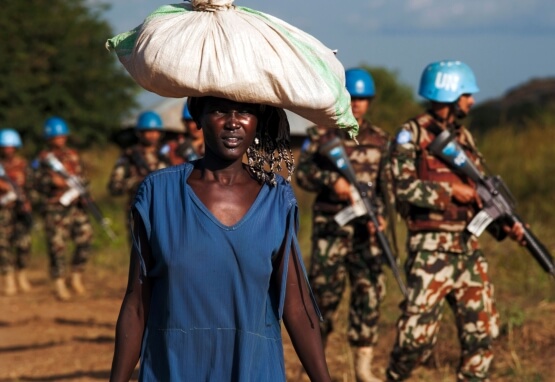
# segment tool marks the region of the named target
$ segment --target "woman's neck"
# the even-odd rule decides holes
[[[223,185],[233,185],[237,183],[243,183],[254,179],[241,161],[228,162],[228,163],[220,161],[212,161],[208,158],[204,157],[199,161],[201,173],[200,178],[207,181],[211,181],[219,183]]]

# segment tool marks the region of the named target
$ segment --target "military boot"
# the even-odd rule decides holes
[[[359,382],[381,382],[381,380],[372,374],[371,368],[373,356],[373,347],[368,346],[366,347],[354,347],[354,358],[356,381]]]
[[[59,300],[64,301],[68,301],[71,297],[70,293],[66,286],[65,281],[63,278],[60,277],[55,279],[54,284],[54,288],[56,296]]]
[[[5,275],[5,285],[4,294],[7,296],[12,296],[16,294],[17,292],[15,273],[13,269],[10,269]]]
[[[79,272],[72,272],[70,280],[70,284],[72,288],[76,293],[76,294],[81,295],[85,294],[86,290],[83,284],[82,279],[82,274]]]
[[[17,278],[18,285],[21,291],[24,292],[28,292],[32,290],[32,287],[27,277],[26,271],[22,270],[21,269],[18,273]]]

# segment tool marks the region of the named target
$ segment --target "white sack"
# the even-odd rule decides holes
[[[121,62],[138,84],[147,90],[165,97],[214,96],[226,98],[241,102],[266,104],[290,110],[319,125],[346,128],[354,135],[358,130],[358,125],[351,111],[349,95],[345,87],[344,68],[333,52],[312,36],[274,17],[248,8],[230,5],[233,0],[194,0],[194,4],[186,3],[163,6],[147,17],[143,24],[131,31],[116,36],[107,41],[107,48],[115,50]]]

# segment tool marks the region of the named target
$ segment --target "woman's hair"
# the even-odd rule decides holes
[[[287,181],[291,182],[291,177],[294,171],[294,160],[290,145],[290,131],[288,119],[283,109],[266,105],[258,105],[259,107],[257,132],[254,140],[247,150],[248,165],[255,176],[261,182],[265,182],[272,185],[276,185],[275,173],[282,171],[282,163],[284,162],[288,172]],[[216,97],[189,97],[187,102],[189,111],[200,127],[200,119],[204,106],[208,100]]]

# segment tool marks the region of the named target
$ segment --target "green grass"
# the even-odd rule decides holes
[[[552,310],[541,308],[555,301],[554,281],[547,276],[527,251],[508,239],[498,243],[485,233],[480,240],[490,266],[489,273],[494,284],[498,308],[500,312],[504,339],[500,344],[496,375],[505,381],[547,381],[536,369],[534,350],[544,337],[535,337],[527,325],[534,324],[540,327]],[[479,138],[478,145],[494,174],[501,175],[518,201],[518,212],[530,225],[533,231],[551,252],[555,253],[555,237],[553,227],[555,220],[555,158],[551,146],[555,139],[555,130],[540,126],[531,126],[525,130],[516,132],[512,129],[491,131]],[[119,149],[114,146],[94,148],[82,153],[90,183],[91,193],[106,217],[111,220],[113,229],[119,237],[114,243],[103,233],[100,226],[94,222],[95,231],[91,264],[99,272],[113,272],[122,278],[126,274],[129,258],[129,251],[125,222],[127,197],[112,198],[106,189],[111,169],[119,154]],[[384,334],[392,332],[400,312],[398,306],[402,296],[388,267],[386,267],[387,285],[387,297],[383,303],[380,324]],[[310,259],[311,208],[315,195],[300,190],[293,181],[299,205],[301,223],[299,237],[302,253],[308,267]],[[46,267],[47,263],[42,220],[37,215],[33,235],[33,252],[30,266]],[[440,334],[450,341],[438,341],[438,352],[450,351],[449,345],[456,347],[456,334],[451,313],[446,312]],[[437,369],[436,380],[453,380],[453,366],[444,361]],[[400,251],[400,263],[405,260],[404,243],[406,232],[403,221],[396,221]],[[346,322],[338,322],[338,330],[346,327]],[[416,375],[414,380],[427,380]],[[429,372],[423,369],[423,375]]]
[[[502,176],[518,201],[517,211],[530,225],[533,231],[551,252],[555,252],[555,237],[552,233],[555,219],[555,159],[550,143],[555,141],[555,130],[539,126],[532,126],[524,130],[516,132],[511,129],[501,129],[493,130],[478,139],[478,146],[484,155],[492,172]],[[125,221],[125,208],[127,200],[125,196],[116,198],[109,195],[106,187],[112,167],[119,154],[119,150],[115,145],[87,150],[82,154],[90,184],[91,193],[103,212],[111,221],[113,229],[119,237],[115,242],[110,241],[97,223],[93,221],[95,232],[93,246],[94,254],[91,262],[96,265],[112,269],[126,268],[128,264],[129,248],[127,241]],[[555,295],[551,286],[551,281],[527,251],[509,240],[499,243],[484,234],[481,240],[485,252],[490,264],[490,273],[497,287],[499,296],[511,296],[513,302],[522,299],[522,303],[538,302],[544,299],[555,301]],[[315,195],[299,189],[293,181],[299,204],[301,224],[299,238],[304,259],[308,264],[310,252],[311,218],[311,206]],[[33,255],[38,257],[45,256],[44,234],[41,219],[37,217],[34,230]],[[403,221],[397,221],[399,247],[402,253],[404,246],[405,229]],[[392,276],[388,278],[390,292],[397,289]],[[399,255],[404,260],[404,252]]]

